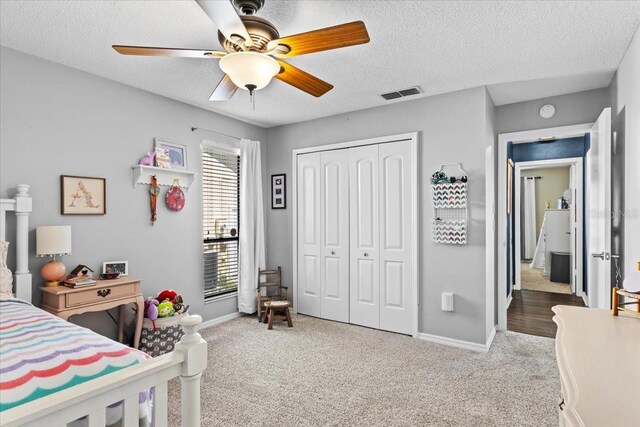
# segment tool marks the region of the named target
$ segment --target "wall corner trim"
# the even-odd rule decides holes
[[[496,333],[496,329],[494,326],[485,344],[483,344],[467,341],[441,336],[424,333],[418,333],[417,338],[421,340],[465,349],[480,352],[488,352]]]
[[[227,315],[212,319],[202,322],[198,328],[199,330],[210,327],[233,320],[237,318],[242,317],[244,313],[237,312],[233,313]]]

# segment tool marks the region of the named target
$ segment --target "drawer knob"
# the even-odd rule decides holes
[[[104,298],[105,297],[106,297],[111,294],[111,289],[109,288],[105,289],[102,289],[97,291],[97,295]]]

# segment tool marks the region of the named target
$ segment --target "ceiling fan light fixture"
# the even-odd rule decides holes
[[[253,52],[240,52],[236,53],[231,53],[223,57],[219,63],[220,67],[230,78],[235,85],[243,89],[252,91],[261,89],[268,85],[273,77],[280,72],[280,66],[276,60],[269,56],[261,53]]]

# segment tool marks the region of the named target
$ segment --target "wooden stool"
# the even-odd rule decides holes
[[[269,301],[265,303],[266,312],[265,310],[265,318],[267,319],[268,329],[269,330],[273,329],[273,320],[286,320],[288,324],[288,328],[293,326],[289,308],[292,304],[288,301]]]
[[[612,315],[617,316],[619,311],[622,311],[635,314],[640,316],[640,294],[630,292],[614,287],[612,293]],[[619,302],[619,296],[626,297],[635,301],[628,302],[622,303]],[[627,305],[637,305],[636,310],[632,310],[624,307],[623,306]]]

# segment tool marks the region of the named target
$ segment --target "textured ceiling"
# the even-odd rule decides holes
[[[111,44],[133,44],[155,46],[220,49],[216,28],[196,3],[191,1],[20,1],[3,0],[0,4],[0,44],[21,51],[171,98],[263,126],[291,123],[386,104],[379,94],[418,85],[424,89],[423,97],[487,84],[497,105],[607,86],[640,23],[640,2],[438,2],[416,1],[303,1],[269,0],[258,14],[274,23],[282,36],[357,20],[365,21],[372,41],[368,44],[292,58],[291,63],[333,84],[336,88],[321,98],[315,98],[277,80],[257,93],[255,112],[251,108],[247,91],[238,91],[230,102],[209,102],[208,98],[222,76],[216,60],[121,56],[111,49]]]

